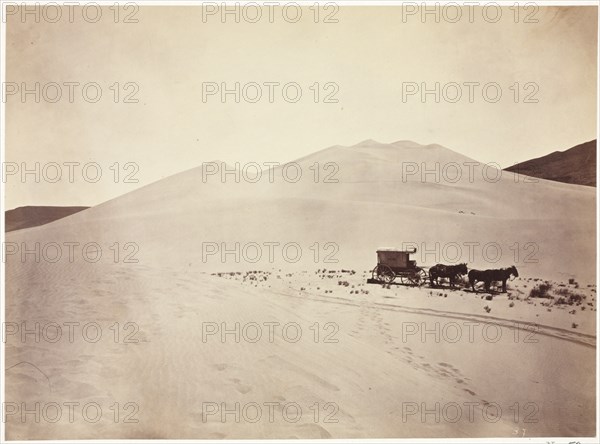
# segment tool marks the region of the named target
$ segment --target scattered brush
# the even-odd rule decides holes
[[[552,285],[548,283],[541,283],[536,286],[530,290],[529,298],[549,298],[553,297],[549,293],[552,287]]]
[[[567,288],[560,288],[555,293],[558,297],[555,302],[556,304],[567,305],[581,305],[586,296],[578,293],[574,292]]]

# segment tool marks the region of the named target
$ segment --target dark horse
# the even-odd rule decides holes
[[[485,291],[490,291],[490,286],[492,282],[502,281],[502,292],[506,293],[506,283],[510,276],[519,277],[519,273],[514,265],[508,268],[482,270],[470,270],[468,274],[469,281],[474,293],[475,291],[475,284],[479,281],[484,281]]]
[[[450,282],[451,287],[454,287],[455,280],[459,277],[463,275],[467,274],[467,268],[466,263],[455,265],[449,265],[437,264],[429,269],[429,277],[431,286],[438,285],[438,278],[448,278]]]

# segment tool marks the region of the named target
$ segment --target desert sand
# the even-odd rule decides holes
[[[298,160],[303,176],[295,183],[277,178],[283,169],[275,169],[275,182],[221,182],[216,175],[206,176],[207,166],[194,168],[52,223],[7,234],[6,241],[20,250],[6,257],[6,319],[12,329],[6,336],[6,401],[17,410],[6,416],[7,439],[180,438],[357,438],[593,436],[595,429],[596,288],[595,283],[595,188],[526,178],[490,169],[445,147],[404,141],[388,144],[366,141],[352,147],[335,146]],[[490,295],[459,289],[370,285],[365,282],[376,262],[375,249],[416,243],[418,265],[429,266],[445,258],[439,255],[419,256],[438,242],[442,250],[449,242],[476,244],[472,261],[463,247],[460,259],[473,269],[517,265],[520,277],[509,282],[509,293]],[[262,256],[250,263],[247,255],[207,254],[207,243],[220,248],[238,243],[263,245]],[[528,298],[531,290],[544,282],[582,298],[572,305],[557,303],[557,298]],[[468,164],[459,176],[424,177],[407,169]],[[269,258],[264,243],[298,243],[303,253],[293,264],[276,248]],[[103,251],[96,263],[82,257],[82,245],[94,241]],[[483,256],[480,246],[495,242],[503,252],[493,265]],[[20,256],[24,245],[32,249],[37,241],[41,246],[39,263],[32,255]],[[41,420],[21,416],[23,404],[31,410],[38,402]],[[98,421],[93,413],[81,411],[90,403],[102,409]],[[54,241],[63,252],[57,261],[50,246]],[[62,416],[53,423],[55,404],[62,406]],[[64,403],[75,403],[71,422]],[[316,182],[311,168],[317,162],[321,175]],[[323,177],[334,170],[336,182],[324,182]],[[76,241],[71,261],[65,244]],[[63,335],[55,340],[57,323]],[[24,327],[34,332],[22,336]]]

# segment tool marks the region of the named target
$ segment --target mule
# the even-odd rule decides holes
[[[490,291],[490,286],[492,282],[502,282],[502,292],[506,294],[506,283],[510,276],[519,277],[519,273],[514,265],[508,268],[481,270],[469,270],[468,275],[469,283],[475,293],[475,284],[479,281],[484,282],[485,291]]]
[[[429,269],[429,277],[431,286],[437,286],[439,283],[438,278],[448,278],[450,283],[450,287],[454,287],[456,279],[463,275],[467,274],[467,267],[466,263],[455,265],[449,265],[437,264]]]

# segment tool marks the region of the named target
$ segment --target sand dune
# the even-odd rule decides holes
[[[406,168],[476,162],[439,145],[424,146],[405,141],[389,144],[366,141],[352,147],[333,146],[297,161],[303,173],[300,181],[222,182],[207,174],[206,165],[176,175],[52,223],[6,234],[10,246],[78,242],[72,262],[67,255],[52,263],[49,247],[37,263],[31,255],[9,254],[6,263],[6,320],[21,330],[6,337],[6,401],[25,405],[77,402],[74,421],[22,421],[19,413],[8,415],[6,426],[8,439],[179,438],[326,438],[589,436],[595,432],[595,288],[584,285],[595,278],[595,191],[587,187],[544,181],[528,183],[506,171],[494,184],[483,177],[484,166],[473,164],[471,177],[465,168],[459,180],[426,180]],[[399,245],[405,241],[431,248],[435,242],[497,242],[505,251],[496,266],[516,263],[522,278],[509,284],[514,306],[502,294],[489,301],[469,292],[365,285],[368,272],[375,264],[375,248]],[[207,255],[202,243],[298,243],[303,256],[293,264],[277,250],[271,262],[265,250],[257,262],[222,260],[220,254]],[[441,329],[453,322],[493,324],[505,334],[497,343],[484,338],[437,341],[407,334],[407,327],[439,325]],[[589,308],[576,310],[526,301],[533,278],[545,279],[586,294]],[[272,341],[264,328],[258,341],[250,332],[221,336],[223,327],[263,325],[277,322]],[[539,327],[535,342],[515,341],[515,323]],[[96,263],[82,258],[81,245],[95,241],[103,250]],[[84,419],[80,409],[89,403],[100,405],[103,413],[97,423]],[[524,263],[521,246],[534,241],[537,262]],[[62,325],[63,337],[55,343],[49,339],[48,323]],[[293,323],[301,328],[301,337],[286,335],[282,326]],[[23,321],[30,330],[38,321],[41,332],[21,337]],[[77,321],[73,342],[68,339],[66,324]],[[491,266],[479,255],[468,266]],[[234,409],[239,402],[241,412],[222,416],[223,408]],[[323,175],[332,173],[337,182],[323,182]],[[103,334],[97,341],[90,340],[98,326]],[[92,322],[97,324],[84,336],[81,329]],[[312,168],[318,161],[319,180],[315,182]],[[430,265],[431,256],[417,259],[420,264]],[[519,260],[509,247],[518,242]],[[565,283],[574,277],[582,288]],[[242,269],[265,273],[235,274]],[[339,262],[324,262],[328,253]],[[256,405],[263,411],[255,422]]]
[[[261,246],[262,255],[255,266],[269,266],[276,262],[292,267],[279,251],[271,262],[265,242],[298,243],[303,252],[296,266],[327,265],[322,261],[329,251],[322,251],[315,262],[314,243],[335,243],[337,252],[332,257],[345,267],[372,268],[375,248],[382,246],[401,246],[404,242],[417,244],[422,252],[438,250],[438,254],[420,255],[418,262],[424,266],[440,262],[468,262],[474,267],[506,266],[515,264],[527,275],[570,277],[592,282],[595,276],[595,191],[589,188],[538,179],[534,183],[528,178],[487,166],[438,145],[421,146],[409,141],[388,144],[366,141],[352,147],[332,147],[298,160],[302,178],[294,183],[285,179],[281,167],[273,171],[274,182],[270,184],[266,172],[256,184],[242,179],[237,184],[230,174],[222,184],[219,174],[208,175],[208,168],[199,167],[173,176],[44,227],[8,236],[9,241],[65,242],[72,236],[80,242],[98,242],[107,248],[116,241],[136,243],[140,247],[136,257],[145,263],[158,263],[166,256],[175,263],[192,267],[198,271],[254,268],[252,262],[236,263],[233,254],[222,264],[220,249],[256,242]],[[202,258],[202,243],[217,242],[219,252]],[[421,173],[437,169],[439,178]],[[317,182],[313,168],[316,163],[320,172]],[[293,178],[295,168],[290,168],[284,173]],[[448,243],[458,243],[460,248],[452,248]],[[468,244],[474,245],[471,255]]]

